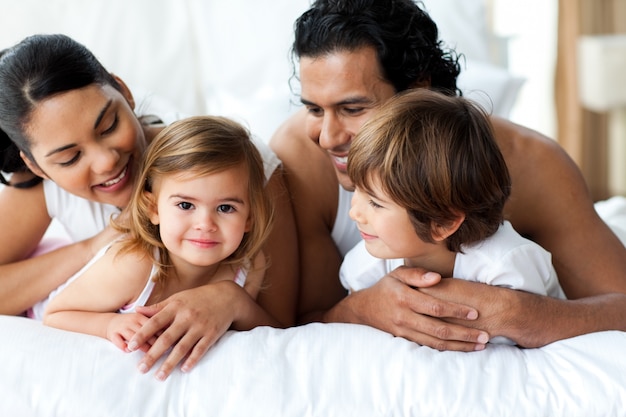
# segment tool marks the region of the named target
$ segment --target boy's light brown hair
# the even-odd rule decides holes
[[[434,242],[432,233],[435,226],[449,224],[461,214],[465,214],[465,219],[457,231],[446,239],[448,250],[461,252],[461,245],[483,240],[496,232],[503,220],[503,208],[511,189],[510,176],[502,155],[494,139],[488,115],[481,107],[462,97],[445,95],[421,88],[401,93],[384,104],[372,119],[367,122],[356,136],[351,145],[348,163],[348,173],[356,186],[370,192],[372,179],[379,179],[382,188],[396,204],[406,208],[417,235],[425,242]]]

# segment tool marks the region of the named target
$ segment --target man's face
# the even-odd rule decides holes
[[[302,89],[301,100],[308,110],[306,125],[307,135],[321,147],[327,151],[335,168],[339,182],[347,190],[355,189],[346,171],[348,154],[351,141],[363,124],[377,111],[378,107],[395,94],[395,88],[382,77],[375,51],[372,47],[364,47],[353,51],[337,51],[317,58],[305,57],[300,58],[300,76]]]

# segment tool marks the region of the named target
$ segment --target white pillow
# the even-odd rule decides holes
[[[229,332],[217,343],[191,372],[184,374],[177,369],[164,383],[154,379],[154,370],[144,375],[135,368],[142,352],[123,353],[105,339],[49,328],[29,319],[0,316],[0,329],[4,335],[0,355],[4,360],[0,377],[0,416],[14,417],[183,416],[189,417],[224,416],[498,416],[619,416],[626,410],[626,332],[606,332],[587,335],[552,344],[541,349],[521,349],[505,345],[491,345],[484,351],[471,353],[439,352],[364,326],[344,324],[313,324],[282,330],[263,327],[247,332]]]

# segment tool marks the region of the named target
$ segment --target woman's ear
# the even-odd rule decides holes
[[[465,214],[458,212],[454,219],[445,224],[433,224],[432,229],[432,235],[434,240],[438,242],[443,241],[456,232],[465,220]]]
[[[41,169],[36,163],[29,158],[21,151],[20,152],[20,156],[29,170],[36,175],[42,178],[49,179],[49,178]]]
[[[135,109],[135,101],[131,91],[123,80],[115,74],[111,73],[111,75],[117,82],[120,86],[122,95],[123,95],[133,110]]]

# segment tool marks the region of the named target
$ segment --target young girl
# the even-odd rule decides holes
[[[349,215],[356,221],[363,240],[345,256],[340,273],[342,284],[352,292],[374,285],[378,279],[399,266],[418,266],[446,277],[456,277],[565,299],[552,264],[550,254],[538,245],[520,236],[503,217],[504,204],[510,193],[511,183],[506,165],[494,140],[487,113],[464,98],[447,96],[425,89],[416,89],[392,99],[366,124],[352,142],[347,172],[356,186]]]
[[[139,172],[137,187],[125,212],[113,222],[114,227],[124,233],[123,237],[106,246],[87,266],[51,296],[43,318],[45,324],[64,329],[96,335],[110,340],[121,349],[127,350],[127,343],[146,319],[133,311],[135,307],[160,301],[175,293],[210,283],[220,283],[225,292],[242,291],[240,285],[254,300],[262,287],[266,261],[261,249],[271,229],[272,207],[264,189],[263,162],[246,130],[235,122],[219,117],[195,117],[176,122],[163,130],[149,146]],[[260,307],[252,314],[245,314],[248,320],[234,321],[233,328],[244,330],[260,325],[276,325],[275,320]],[[158,373],[157,378],[164,379],[165,375]]]

